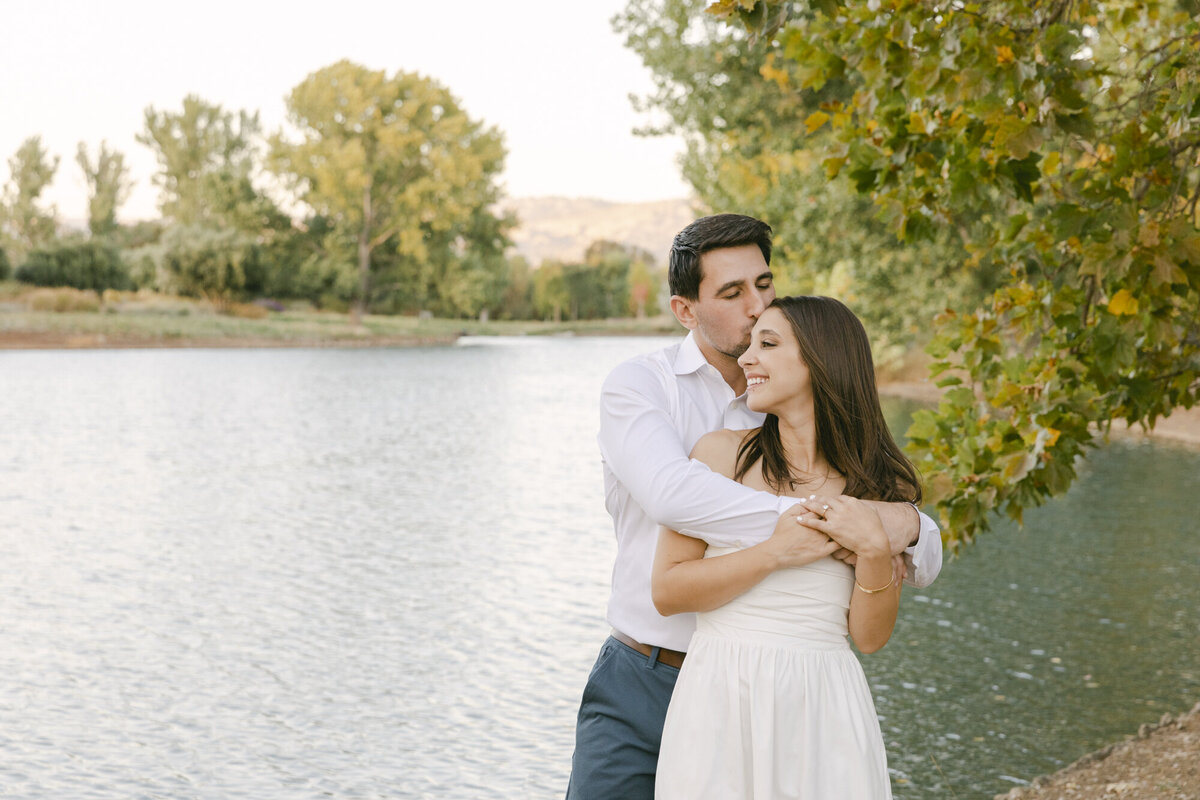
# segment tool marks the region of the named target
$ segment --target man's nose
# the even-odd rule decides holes
[[[761,294],[757,291],[752,291],[749,293],[750,299],[750,307],[748,311],[749,316],[757,320],[766,308],[767,304]]]

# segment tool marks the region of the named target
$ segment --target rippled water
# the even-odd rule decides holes
[[[469,339],[457,347],[398,350],[181,350],[0,353],[0,750],[0,796],[89,798],[556,797],[565,789],[579,692],[606,628],[602,618],[613,551],[594,437],[599,382],[614,364],[662,339]],[[1194,508],[1200,454],[1165,447],[1117,444],[1093,456],[1070,496],[1029,515],[1025,531],[1001,528],[950,564],[932,589],[907,593],[893,644],[867,659],[900,798],[989,797],[1200,699],[1200,545]]]

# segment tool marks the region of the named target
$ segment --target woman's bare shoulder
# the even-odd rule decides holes
[[[704,463],[713,471],[732,478],[736,470],[737,454],[744,441],[759,429],[739,430],[719,429],[703,436],[697,441],[691,453],[691,457]]]

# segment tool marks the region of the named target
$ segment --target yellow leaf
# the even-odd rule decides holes
[[[1014,53],[1010,47],[1006,46],[996,46],[996,53],[997,55],[996,59],[998,65],[1002,66],[1013,63],[1015,59]]]
[[[829,115],[821,111],[816,111],[809,115],[805,121],[806,128],[808,133],[812,134],[826,123],[830,119]]]
[[[1046,175],[1051,175],[1057,173],[1060,162],[1060,155],[1058,151],[1051,151],[1045,158],[1042,163],[1042,173]]]
[[[773,54],[760,68],[760,75],[764,78],[775,82],[781,88],[786,89],[788,85],[789,75],[785,70],[779,69],[774,66],[775,61]]]
[[[1137,314],[1139,305],[1138,301],[1127,289],[1121,289],[1112,297],[1108,305],[1108,311],[1116,316]]]
[[[835,178],[839,174],[842,167],[845,163],[847,159],[846,157],[835,157],[826,159],[822,162],[827,178],[831,179]]]
[[[845,112],[838,112],[833,115],[831,124],[834,129],[840,129],[850,122],[850,114]]]
[[[1061,431],[1048,427],[1046,430],[1047,436],[1045,446],[1048,447],[1053,447],[1056,443],[1061,435]]]
[[[927,124],[923,114],[919,111],[914,111],[910,113],[910,118],[908,124],[908,132],[915,134],[925,134],[927,131]]]

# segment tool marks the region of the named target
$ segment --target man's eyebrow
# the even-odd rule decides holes
[[[769,270],[759,275],[756,279],[756,283],[765,280],[773,280],[773,273]]]

